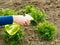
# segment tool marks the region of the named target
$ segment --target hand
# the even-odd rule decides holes
[[[17,23],[17,24],[24,25],[29,25],[30,23],[30,21],[22,15],[16,15],[18,16],[13,16],[13,21]]]

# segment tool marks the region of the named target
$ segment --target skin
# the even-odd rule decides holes
[[[21,25],[30,25],[30,21],[22,15],[17,15],[19,16],[13,16],[13,22],[14,22]]]

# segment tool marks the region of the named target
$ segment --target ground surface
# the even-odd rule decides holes
[[[17,11],[24,7],[25,6],[31,4],[35,5],[36,7],[37,8],[41,10],[45,10],[47,14],[47,16],[46,20],[47,20],[54,23],[57,27],[57,35],[55,40],[51,41],[41,41],[38,36],[35,30],[34,31],[34,27],[25,27],[25,34],[21,44],[18,45],[60,45],[60,0],[17,0],[17,1],[19,4],[14,3],[14,0],[13,3],[15,4],[12,4],[11,0],[10,1],[8,0],[0,0],[0,8],[9,8],[13,9]],[[0,34],[0,45],[10,45],[5,43],[4,43],[2,39],[2,35]],[[1,30],[3,29],[0,29],[0,31]],[[1,33],[1,31],[0,32]]]

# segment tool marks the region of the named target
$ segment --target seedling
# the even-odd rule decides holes
[[[14,35],[11,35],[8,33],[7,32],[4,28],[3,35],[3,39],[5,42],[10,44],[11,45],[18,45],[16,44],[21,43],[22,39],[23,39],[24,31],[23,32],[20,28]]]
[[[35,19],[34,20],[34,21],[31,22],[34,24],[35,21],[36,23],[35,24],[39,22],[43,22],[44,21],[46,17],[46,13],[37,9],[32,5],[28,5],[30,6],[27,6],[19,11],[19,13],[25,15],[23,14],[28,14]]]
[[[56,34],[56,26],[54,24],[47,21],[43,21],[45,22],[39,23],[37,30],[38,33],[40,37],[41,38],[45,40],[51,40],[55,38]]]
[[[16,13],[14,10],[6,8],[7,9],[0,9],[0,16],[4,16],[11,15],[17,15],[17,11]]]

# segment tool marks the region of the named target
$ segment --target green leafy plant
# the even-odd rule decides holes
[[[10,45],[15,45],[16,43],[16,45],[20,42],[21,42],[23,38],[24,32],[21,28],[20,30],[20,25],[19,25],[15,23],[9,25],[5,25],[5,27],[3,33],[3,38],[5,42],[10,42]]]
[[[56,34],[56,28],[54,24],[50,23],[47,21],[45,21],[46,15],[47,14],[43,11],[37,9],[32,5],[28,5],[30,6],[27,6],[19,11],[19,13],[25,15],[23,14],[28,14],[33,17],[34,21],[33,19],[31,22],[33,25],[38,24],[38,26],[37,31],[40,37],[41,38],[47,40],[51,40],[55,38]],[[36,23],[35,24],[35,22],[36,22]]]
[[[16,15],[18,13],[13,10],[8,8],[5,9],[0,9],[0,16],[4,16],[11,15]]]
[[[47,22],[49,21],[45,21],[41,23],[40,22],[37,28],[37,31],[40,37],[41,38],[45,40],[51,40],[55,38],[56,34],[56,26],[52,23]]]
[[[0,16],[4,16],[4,9],[0,9]]]
[[[25,8],[20,10],[19,13],[22,14],[28,14],[32,16],[36,22],[40,22],[44,21],[46,17],[46,13],[37,9],[32,5],[28,5],[30,6],[26,6]]]
[[[9,42],[10,45],[16,45],[22,41],[24,33],[20,28],[19,31],[13,35],[9,35],[4,29],[3,34],[3,39],[5,42]]]
[[[45,12],[41,12],[40,10],[35,10],[36,11],[32,11],[30,14],[34,19],[35,20],[37,21],[35,22],[43,22],[45,20],[46,16]]]
[[[32,5],[28,5],[30,6],[27,6],[24,8],[20,10],[19,11],[20,14],[26,14],[31,13],[34,9],[35,11],[35,7]]]
[[[24,33],[24,32],[21,28],[20,30],[20,26],[18,24],[14,23],[13,24],[5,25],[3,32],[3,38],[5,42],[9,42],[10,44],[11,45],[15,45],[19,43],[19,41],[20,43],[23,37]],[[0,9],[0,16],[5,16],[16,15],[18,13],[14,11],[14,10],[6,8],[7,9]]]

